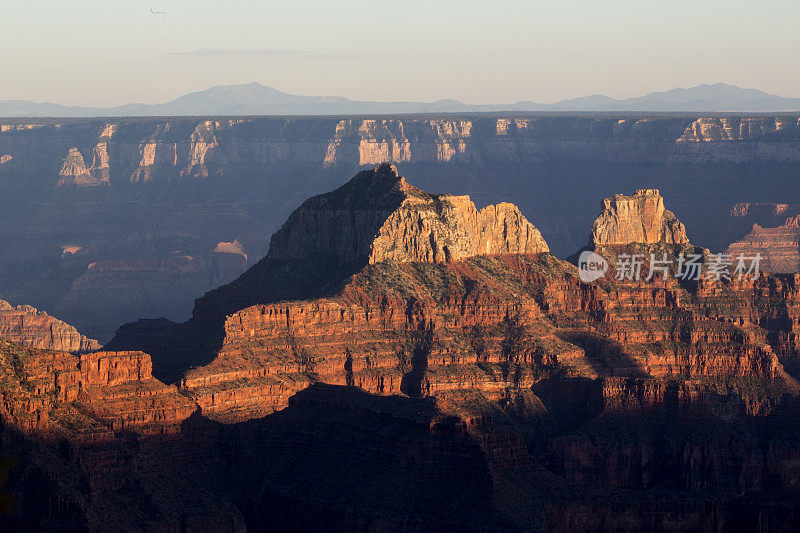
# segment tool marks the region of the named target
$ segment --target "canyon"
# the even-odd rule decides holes
[[[798,115],[682,116],[643,114],[591,115],[515,114],[477,115],[335,117],[127,118],[0,119],[0,206],[6,214],[0,232],[0,297],[16,305],[31,305],[60,318],[104,344],[112,339],[119,325],[144,317],[182,321],[190,316],[195,298],[238,277],[268,252],[269,236],[303,200],[341,185],[361,169],[387,161],[395,164],[423,189],[470,196],[477,209],[511,200],[538,229],[554,255],[564,258],[585,244],[599,200],[624,190],[659,189],[666,203],[687,226],[690,240],[717,253],[743,238],[756,223],[765,228],[780,226],[797,211],[778,219],[755,208],[746,217],[732,214],[736,205],[776,205],[799,194],[796,177],[800,162]]]
[[[125,324],[101,351],[70,353],[55,346],[37,346],[23,335],[0,343],[0,456],[13,456],[7,487],[19,512],[0,518],[0,526],[21,528],[141,529],[323,531],[364,530],[531,531],[796,529],[800,523],[797,509],[800,432],[794,422],[800,401],[797,337],[800,327],[800,273],[772,274],[726,279],[712,276],[704,249],[655,188],[629,187],[603,200],[585,229],[583,244],[614,263],[615,254],[699,253],[704,259],[699,279],[688,283],[666,273],[647,279],[581,281],[577,266],[550,253],[552,244],[515,204],[501,203],[478,208],[469,196],[427,193],[402,177],[398,167],[387,163],[359,172],[342,186],[304,201],[272,236],[267,254],[240,276],[198,298],[188,322],[148,319]],[[243,245],[231,239],[220,247],[241,257]]]

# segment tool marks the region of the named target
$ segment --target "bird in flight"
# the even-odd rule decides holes
[[[151,8],[150,9],[151,14],[157,15],[161,15],[163,20],[164,19],[166,18],[166,13],[162,11],[156,11]]]

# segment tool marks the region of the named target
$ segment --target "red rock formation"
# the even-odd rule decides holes
[[[394,172],[359,174],[357,187],[317,197],[299,209],[276,236],[266,262],[293,261],[296,265],[328,251],[344,263],[356,261],[372,249],[370,263],[325,298],[252,305],[227,316],[221,348],[212,363],[190,370],[181,382],[182,390],[197,401],[207,416],[227,421],[251,418],[282,408],[291,395],[316,381],[359,386],[372,393],[426,395],[454,389],[476,388],[497,399],[505,389],[526,386],[555,371],[584,376],[672,377],[752,377],[763,380],[788,379],[759,321],[756,296],[764,281],[732,284],[704,280],[689,288],[658,275],[653,281],[582,283],[571,265],[546,256],[492,254],[440,263],[434,247],[417,254],[431,224],[419,224],[420,220],[459,221],[450,234],[470,235],[470,218],[446,214],[450,208],[440,209],[437,220],[430,213],[429,196],[399,180]],[[616,242],[629,236],[644,243],[637,246],[689,247],[683,226],[665,207],[657,192],[641,191],[634,197],[608,199],[594,229],[598,242]],[[347,221],[358,218],[350,211],[327,208],[335,197],[340,206],[370,205],[371,232],[366,222],[350,227]],[[249,279],[273,280],[278,278],[248,273],[238,282],[215,292],[213,300],[225,302]],[[200,300],[194,319],[214,321],[209,305]],[[381,222],[394,205],[410,204],[429,214],[421,217],[400,208]],[[384,245],[392,231],[403,237],[399,246]],[[292,242],[307,243],[312,253],[288,246]],[[399,250],[393,260],[383,251],[374,262],[376,250]],[[376,202],[367,202],[363,191],[377,195]]]
[[[652,244],[656,243],[685,244],[689,242],[683,225],[672,212],[665,209],[662,197],[657,189],[640,189],[632,196],[617,195],[603,200],[601,214],[595,221],[592,227],[592,243],[596,246],[604,246],[627,245],[631,243]]]
[[[26,305],[13,307],[6,301],[0,300],[0,337],[16,343],[38,349],[65,351],[77,353],[97,350],[101,347],[97,340],[88,338],[80,333],[72,326],[50,316],[45,312]]]
[[[271,260],[296,260],[311,257],[331,257],[341,264],[384,261],[407,262],[448,262],[483,254],[548,252],[548,248],[537,229],[526,220],[515,206],[506,203],[487,207],[479,211],[467,196],[431,195],[408,184],[393,165],[382,165],[373,170],[360,173],[340,189],[308,200],[290,216],[285,225],[273,236],[267,258]]]
[[[17,346],[0,340],[0,360],[5,380],[0,392],[3,397],[3,410],[9,422],[28,431],[35,430],[84,439],[97,437],[108,438],[110,431],[137,426],[144,431],[168,431],[195,411],[195,404],[177,392],[176,387],[166,385],[152,377],[150,356],[140,352],[97,352],[77,355],[54,351],[43,351]]]
[[[798,223],[800,216],[788,218],[782,226],[771,228],[764,228],[755,223],[750,232],[739,241],[731,244],[727,249],[727,253],[735,257],[741,255],[752,257],[759,253],[762,257],[760,265],[764,271],[776,273],[792,273],[800,271],[800,227]]]
[[[377,264],[360,273],[336,299],[254,306],[235,313],[226,320],[224,345],[213,363],[188,371],[181,387],[198,402],[207,414],[223,413],[223,418],[232,413],[248,417],[283,407],[287,398],[313,381],[357,385],[369,391],[384,394],[404,393],[429,395],[446,389],[476,387],[495,397],[507,387],[532,383],[537,365],[543,368],[558,361],[582,360],[583,350],[559,339],[531,296],[513,296],[514,289],[525,293],[524,278],[542,265],[533,259],[491,260],[487,258],[441,267],[431,266],[432,272],[421,272],[417,266]],[[495,268],[507,268],[505,282],[514,288],[493,292],[488,286]],[[400,282],[390,293],[372,283],[390,277]],[[447,279],[453,290],[438,295],[430,290]],[[519,352],[510,357],[510,346],[519,344]],[[425,366],[415,383],[415,367]],[[467,286],[485,287],[468,294]]]
[[[676,523],[697,528],[794,524],[796,515],[776,509],[780,491],[797,491],[800,438],[794,420],[798,403],[787,396],[799,387],[781,363],[796,358],[800,325],[800,275],[682,283],[659,275],[651,281],[581,281],[574,266],[541,252],[525,219],[509,204],[478,211],[469,201],[419,192],[386,167],[361,174],[358,185],[317,197],[300,208],[275,237],[270,255],[235,282],[198,301],[193,321],[177,327],[164,320],[149,321],[132,334],[148,335],[145,326],[195,353],[219,330],[220,342],[212,360],[186,371],[177,388],[153,379],[151,357],[140,351],[111,351],[78,355],[0,344],[0,414],[6,423],[57,443],[24,459],[60,485],[35,484],[35,492],[57,511],[29,527],[58,524],[70,495],[84,495],[76,513],[98,528],[124,528],[135,516],[137,527],[171,529],[307,529],[332,524],[343,529],[479,529],[538,530],[667,528]],[[636,211],[612,208],[601,235],[636,235],[641,244],[624,243],[629,251],[689,249],[680,225],[648,192]],[[31,488],[15,492],[31,500]]]

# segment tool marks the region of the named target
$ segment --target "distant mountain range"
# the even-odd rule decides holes
[[[229,115],[313,115],[384,114],[527,111],[610,112],[775,112],[800,110],[800,98],[786,98],[754,89],[745,89],[722,83],[702,85],[690,88],[678,88],[663,92],[654,92],[641,97],[617,100],[600,94],[545,104],[525,101],[509,104],[471,105],[455,100],[441,100],[434,102],[395,102],[359,101],[341,97],[328,97],[292,95],[257,83],[239,85],[216,86],[206,90],[189,93],[166,103],[152,105],[137,103],[113,107],[82,107],[17,100],[0,101],[0,116],[14,117],[154,116]]]

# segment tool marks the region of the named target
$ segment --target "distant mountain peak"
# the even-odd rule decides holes
[[[58,104],[23,101],[0,101],[0,116],[148,116],[227,115],[325,115],[469,112],[667,112],[680,113],[733,112],[747,113],[800,111],[800,98],[786,98],[755,89],[746,89],[722,82],[670,89],[633,98],[617,99],[597,94],[545,104],[525,100],[508,104],[472,105],[452,99],[441,99],[434,102],[397,102],[359,101],[337,96],[304,96],[287,93],[254,81],[236,85],[216,85],[208,89],[191,92],[165,103],[152,105],[134,104],[106,108],[94,107],[69,107]]]
[[[261,84],[257,82],[249,82],[251,83],[243,84],[216,85],[204,91],[195,91],[198,92],[220,91],[227,92],[239,92],[243,93],[250,92],[259,92],[281,94],[287,94],[275,88]]]

